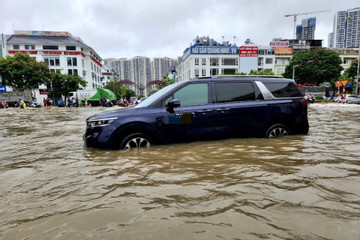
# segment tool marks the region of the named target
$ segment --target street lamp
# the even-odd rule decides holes
[[[294,65],[296,66],[293,66],[292,78],[295,82],[295,68],[299,66],[298,65]]]

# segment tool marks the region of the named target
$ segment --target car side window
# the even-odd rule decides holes
[[[189,84],[173,93],[172,95],[165,100],[163,106],[165,105],[166,107],[167,102],[173,99],[177,99],[180,100],[180,105],[181,107],[188,106],[203,105],[208,104],[209,100],[209,96],[208,85],[207,83],[197,83],[195,84]]]
[[[291,82],[273,83],[275,82],[263,82],[263,83],[269,90],[273,95],[275,97],[301,97],[303,96],[299,89],[297,87],[295,83]]]
[[[215,85],[216,97],[216,102],[220,103],[223,102],[229,102],[244,101],[255,100],[255,91],[253,86],[251,83],[241,82],[226,82],[222,83],[216,83]]]

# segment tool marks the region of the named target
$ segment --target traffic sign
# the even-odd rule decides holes
[[[346,84],[350,81],[348,80],[340,80],[340,81],[345,88]]]

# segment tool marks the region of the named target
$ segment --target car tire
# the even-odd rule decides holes
[[[285,125],[281,124],[275,124],[268,128],[268,129],[265,134],[265,138],[278,138],[289,135],[290,133],[290,131]]]
[[[153,143],[152,139],[148,136],[146,134],[140,133],[134,133],[125,137],[121,142],[119,146],[120,149],[130,149],[137,148],[150,147]]]

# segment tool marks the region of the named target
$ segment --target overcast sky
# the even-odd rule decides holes
[[[303,18],[316,17],[315,39],[323,39],[323,46],[327,47],[328,35],[332,31],[334,14],[339,11],[360,7],[360,0],[0,0],[0,33],[12,34],[16,30],[68,31],[73,35],[81,38],[86,44],[90,46],[103,58],[131,58],[137,56],[178,58],[197,36],[208,36],[219,42],[223,39],[241,46],[247,38],[255,43],[267,46],[273,38],[293,38],[293,17],[284,17],[285,14],[304,13],[329,10],[329,11],[298,16],[297,24],[300,24]]]

